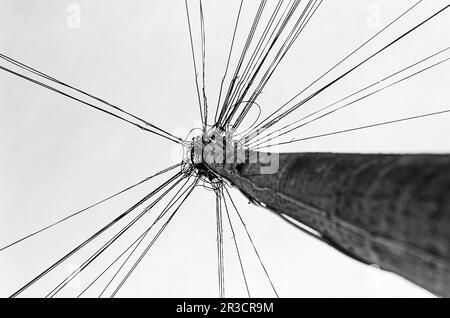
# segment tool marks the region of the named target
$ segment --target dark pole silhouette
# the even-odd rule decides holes
[[[210,168],[233,184],[251,200],[264,206],[282,216],[288,216],[319,233],[318,237],[348,255],[366,263],[379,265],[382,269],[398,274],[420,286],[439,296],[450,297],[450,155],[392,155],[368,154],[300,153],[280,153],[279,158],[279,169],[274,174],[260,174],[262,163],[219,163],[209,164]]]

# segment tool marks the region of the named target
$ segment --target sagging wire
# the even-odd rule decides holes
[[[18,77],[40,86],[64,96],[119,119],[143,130],[154,134],[171,141],[180,144],[185,143],[182,139],[155,125],[139,117],[128,112],[123,109],[92,94],[56,79],[23,63],[3,54],[0,54],[0,58],[18,67],[23,70],[31,73],[52,82],[82,94],[83,95],[93,99],[107,106],[120,113],[140,122],[138,123],[112,112],[76,97],[69,94],[61,90],[25,75],[3,66],[0,66],[0,69]]]
[[[267,124],[262,127],[266,129],[272,126],[303,105],[331,87],[344,78],[366,63],[409,35],[413,32],[421,27],[445,11],[450,7],[450,3],[427,18],[392,41],[366,58],[355,66],[351,68],[315,92],[311,94],[307,97],[280,115],[276,117]]]
[[[224,261],[223,238],[222,212],[221,198],[222,194],[220,190],[216,190],[216,231],[217,255],[218,271],[219,293],[219,298],[225,298],[225,274]]]
[[[12,242],[1,248],[0,247],[0,252],[9,248],[25,240],[35,236],[41,233],[74,217],[84,213],[91,209],[128,191],[158,176],[168,172],[178,167],[183,166],[184,162],[177,164],[162,170],[130,186],[95,203],[71,214],[42,228],[24,236]]]
[[[251,298],[251,296],[249,288],[247,279],[244,268],[242,259],[237,241],[236,236],[232,222],[230,216],[225,196],[224,197],[223,189],[223,185],[221,189],[220,188],[221,193],[221,197],[223,200],[224,205],[228,221],[228,223],[232,233],[232,238],[235,246],[235,250],[239,261],[240,267],[244,282],[248,298]]]
[[[181,202],[174,211],[169,217],[168,219],[162,226],[156,235],[152,240],[147,246],[145,250],[143,251],[138,259],[134,264],[130,270],[122,280],[120,283],[111,295],[110,298],[114,298],[115,296],[122,287],[127,280],[148,252],[149,250],[160,236],[167,226],[171,221],[179,209],[190,195],[196,187],[198,180],[199,179],[195,179],[187,194],[185,196]]]
[[[198,82],[198,76],[196,60],[194,46],[192,32],[190,16],[187,0],[185,0],[185,7],[187,18],[189,34],[190,39],[191,53],[192,56],[195,79],[196,90],[199,108],[200,114],[200,118],[203,126],[203,130],[206,130],[206,122],[204,118],[204,112],[202,108],[202,104],[200,96],[200,90]]]
[[[280,297],[279,296],[274,285],[272,280],[257,249],[249,232],[246,225],[233,200],[226,186],[224,188],[238,216],[241,223],[244,228],[248,238],[259,261],[268,280],[276,297]]]
[[[245,137],[252,140],[254,134],[258,134],[262,130],[268,129],[264,125],[270,120],[271,122],[275,115],[281,111],[286,107],[293,101],[302,94],[342,64],[378,37],[387,30],[393,25],[404,17],[419,5],[423,0],[420,0],[408,8],[395,18],[379,31],[374,34],[374,35],[364,42],[357,47],[351,52],[317,78],[293,97],[278,108],[268,116],[259,123],[252,132]]]
[[[100,235],[129,214],[148,200],[182,175],[182,172],[178,172],[159,186],[153,191],[145,196],[139,201],[131,207],[117,217],[115,218],[80,244],[54,263],[39,274],[11,295],[10,298],[15,298],[33,285],[66,260],[70,257],[88,244]]]
[[[142,242],[148,234],[153,227],[156,222],[162,218],[172,206],[172,203],[176,197],[187,183],[192,175],[191,171],[184,173],[185,179],[187,179],[185,183],[178,191],[158,216],[152,225],[148,228],[131,244],[105,269],[77,296],[77,298],[81,297],[89,288],[91,288],[94,283],[99,279],[127,252],[134,246],[134,248],[122,264],[118,271],[114,274],[110,281],[103,290],[99,297],[101,297],[108,287],[112,282],[117,275],[120,270],[125,264]],[[176,198],[175,204],[178,200]]]
[[[251,142],[246,141],[246,145],[250,148],[255,148],[282,136],[304,127],[348,107],[395,86],[403,82],[432,69],[450,60],[450,58],[443,59],[429,66],[423,68],[413,73],[393,82],[364,95],[354,100],[336,108],[294,127],[294,125],[300,122],[334,106],[368,89],[381,84],[389,79],[406,71],[450,49],[448,46],[447,48],[431,55],[400,70],[353,93],[329,105],[311,113],[294,122]],[[278,133],[277,137],[267,138],[275,133]]]

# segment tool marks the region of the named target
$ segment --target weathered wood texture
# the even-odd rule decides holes
[[[279,155],[279,168],[277,173],[269,175],[259,175],[260,164],[211,164],[211,168],[228,180],[249,197],[265,205],[276,213],[288,215],[305,225],[319,232],[325,240],[342,251],[370,264],[377,264],[383,269],[400,275],[439,296],[450,297],[450,155],[401,155],[310,153],[289,153]]]

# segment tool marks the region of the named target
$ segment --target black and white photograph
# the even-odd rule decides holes
[[[415,299],[450,298],[450,0],[0,0],[0,298],[79,298],[145,299],[155,303],[172,300],[161,307],[168,313],[276,313],[288,299],[293,304],[304,299]]]

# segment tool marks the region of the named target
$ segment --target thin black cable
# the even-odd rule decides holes
[[[281,62],[287,54],[292,46],[303,31],[322,3],[322,0],[317,5],[317,0],[312,4],[312,1],[310,1],[302,13],[293,29],[285,41],[269,67],[263,76],[259,84],[252,95],[250,99],[251,101],[255,101],[261,93],[266,85],[273,75]],[[242,122],[244,117],[246,116],[249,110],[248,106],[244,108],[240,116],[233,125],[233,132],[237,129]]]
[[[114,243],[119,238],[127,231],[139,220],[149,211],[182,181],[184,177],[181,177],[173,184],[162,194],[154,201],[141,212],[131,221],[123,228],[117,233],[106,243],[100,248],[81,265],[70,274],[60,283],[51,291],[45,296],[46,298],[50,297],[51,299],[53,297],[77,276]]]
[[[115,258],[116,259],[96,277],[77,297],[78,298],[82,296],[89,288],[109,270],[122,256],[134,246],[137,244],[140,245],[141,243],[145,238],[148,233],[151,229],[151,228],[152,227],[148,228],[127,247],[119,256]],[[157,218],[158,219],[162,218],[165,213],[164,209],[159,215]],[[134,250],[130,253],[133,254]]]
[[[197,178],[194,182],[192,187],[191,187],[189,191],[182,201],[170,216],[166,222],[163,225],[156,235],[143,252],[130,270],[127,274],[123,279],[119,285],[115,290],[110,297],[114,298],[117,293],[128,279],[135,269],[137,267],[149,250],[153,245],[170,222],[173,218],[179,209],[190,195],[195,188],[197,184],[199,179]]]
[[[292,5],[292,6],[289,10],[288,14],[284,20],[274,39],[272,40],[271,44],[268,49],[263,58],[254,72],[251,78],[248,82],[243,92],[241,93],[237,102],[230,113],[224,121],[224,126],[228,125],[237,111],[237,106],[243,99],[246,95],[253,83],[256,77],[264,64],[271,51],[277,42],[288,22],[291,18],[300,3],[300,0],[296,0]]]
[[[225,114],[225,118],[229,117],[231,111],[240,106],[243,103],[238,101],[243,91],[248,83],[248,79],[251,78],[255,71],[261,63],[261,58],[264,58],[264,53],[269,45],[279,26],[287,12],[289,14],[289,9],[291,4],[293,0],[290,0],[289,4],[286,7],[279,18],[277,23],[271,33],[265,45],[264,42],[267,37],[268,32],[272,26],[274,22],[279,10],[281,7],[282,1],[279,2],[273,13],[259,42],[257,47],[254,52],[242,76],[242,80],[240,80],[230,100],[229,104],[234,106],[229,108],[228,112]],[[257,53],[258,54],[261,48],[263,48],[258,57]]]
[[[142,238],[132,251],[117,270],[99,295],[99,299],[105,292],[131,257],[143,241],[147,235],[153,227],[159,220],[165,216],[167,212],[171,209],[186,192],[188,188],[182,193],[181,193],[183,189],[190,180],[190,176],[186,181],[175,194],[164,208],[158,217],[154,221],[146,230],[143,235]]]
[[[256,30],[258,24],[265,7],[267,0],[262,0],[259,7],[254,19],[245,44],[238,63],[233,76],[226,95],[225,97],[224,104],[218,118],[217,125],[220,126],[221,124],[222,118],[226,111],[229,105],[228,106],[229,99],[233,91],[241,67],[244,59],[247,53],[249,47],[251,43]]]
[[[75,91],[89,97],[94,99],[114,109],[135,119],[140,121],[146,125],[179,141],[184,141],[180,138],[175,136],[153,124],[137,116],[132,114],[117,106],[105,100],[95,96],[92,94],[61,81],[38,70],[14,59],[6,55],[0,53],[0,58],[7,61],[12,64],[30,72],[34,74],[42,77],[48,80]]]
[[[203,96],[204,114],[205,125],[208,125],[208,105],[206,93],[206,81],[205,77],[206,73],[206,33],[204,19],[204,13],[203,9],[202,0],[199,1],[200,13],[201,37],[202,59],[202,77],[203,83],[202,92]]]
[[[231,58],[233,50],[235,39],[236,34],[240,19],[242,7],[243,5],[243,0],[241,0],[236,20],[234,28],[233,35],[231,43],[225,70],[224,75],[222,78],[219,94],[218,101],[215,114],[214,121],[216,124],[217,120],[218,111],[220,107],[221,97],[222,95],[224,82],[226,78],[228,71]]]
[[[279,296],[271,279],[261,258],[249,232],[246,225],[241,216],[231,196],[231,195],[226,187],[224,187],[233,206],[244,228],[246,232],[250,242],[261,265],[270,284],[277,298],[279,297]]]
[[[353,105],[365,99],[381,92],[396,85],[414,77],[420,74],[444,63],[450,60],[450,58],[446,58],[438,62],[402,78],[394,82],[367,94],[352,101],[339,107],[321,115],[308,121],[304,123],[294,127],[276,136],[278,138],[291,132],[306,126],[310,124],[326,117],[341,110]],[[273,137],[268,139],[260,142],[251,147],[257,147],[274,139]],[[381,83],[383,81],[377,83]]]
[[[320,112],[340,103],[360,93],[381,83],[399,74],[432,58],[450,49],[450,47],[448,47],[423,59],[408,66],[385,77],[380,80],[378,80],[367,86],[331,104],[318,110],[311,113],[289,124],[284,126],[276,131],[271,132],[263,136],[257,136],[261,137],[251,142],[249,141],[256,137],[246,139],[245,142],[246,145],[251,146],[251,145],[256,146],[255,143],[260,142],[275,134],[288,128],[310,117],[315,115]]]
[[[76,212],[69,215],[57,221],[34,232],[24,236],[21,238],[1,248],[0,247],[0,252],[9,248],[23,241],[36,235],[57,225],[65,221],[83,213],[105,202],[138,186],[146,182],[155,177],[170,171],[181,165],[182,164],[177,164],[170,167],[160,171],[155,174],[144,179],[139,182],[132,185],[112,195],[89,206]]]
[[[289,5],[286,7],[276,26],[272,31],[266,44],[264,45],[268,34],[273,25],[274,22],[283,3],[283,0],[279,0],[277,5],[274,10],[254,50],[241,76],[242,79],[239,82],[228,104],[236,106],[235,100],[238,99],[242,91],[245,87],[248,80],[256,67],[260,63],[257,63],[261,58],[263,56],[266,49],[277,29],[279,24],[284,16],[289,7]],[[292,2],[292,0],[289,1]],[[227,117],[227,115],[224,116]]]
[[[316,0],[310,8],[308,8],[302,13],[302,17],[306,12],[305,18],[301,23],[293,37],[290,41],[286,48],[284,48],[287,43],[288,38],[283,45],[284,51],[280,50],[272,63],[269,68],[264,75],[260,82],[258,86],[255,90],[251,98],[252,100],[256,100],[262,92],[264,88],[272,77],[281,62],[290,50],[293,45],[306,27],[321,5],[324,0],[321,0],[317,5],[317,0]],[[241,122],[237,122],[233,125],[235,125],[237,129]],[[246,109],[243,115],[244,117],[250,109]]]
[[[192,55],[194,71],[196,88],[197,95],[199,107],[201,120],[203,125],[204,130],[205,129],[206,125],[205,121],[203,117],[202,105],[200,95],[200,91],[198,83],[198,75],[196,61],[195,55],[194,48],[192,33],[190,17],[189,10],[187,2],[187,0],[185,0],[185,7],[187,18],[189,33],[191,49],[191,55]]]
[[[138,202],[124,212],[122,214],[115,218],[102,228],[80,244],[64,256],[47,268],[42,272],[18,290],[11,295],[10,298],[14,298],[30,287],[51,271],[60,264],[82,248],[97,237],[119,221],[125,217],[135,209],[141,205],[155,194],[162,190],[165,187],[180,176],[183,174],[179,172],[173,176],[166,181],[156,189],[149,194],[144,197]]]
[[[431,20],[438,15],[443,12],[450,7],[450,4],[449,4],[432,15],[420,23],[385,46],[367,58],[329,83],[289,109],[282,114],[273,119],[272,121],[262,127],[267,128],[275,124],[288,115],[303,105],[307,102],[321,93],[351,73],[365,63],[399,41],[423,25]]]
[[[242,275],[243,275],[243,278],[245,285],[248,297],[251,298],[251,297],[247,280],[242,260],[237,242],[236,237],[234,230],[229,213],[229,212],[225,197],[222,189],[221,191],[228,220],[232,233],[234,243],[236,252],[238,257]]]
[[[249,81],[249,83],[253,84],[254,80],[262,67],[268,55],[274,46],[274,45],[281,36],[281,34],[289,21],[295,12],[295,11],[300,3],[300,1],[294,1],[291,6],[286,7],[270,37],[269,43],[266,43],[266,47],[269,46],[268,50],[265,55],[261,55],[257,65],[255,65],[252,71],[253,76]],[[249,88],[240,92],[240,97],[241,99],[245,97]],[[248,108],[248,104],[241,112],[241,116],[245,111]],[[283,51],[284,43],[280,50]],[[248,100],[254,100],[251,96]],[[275,35],[274,41],[271,41],[274,36]],[[278,53],[275,57],[275,60],[278,56]],[[236,123],[239,119],[239,116],[236,120]],[[296,25],[293,28],[295,31]],[[279,26],[281,22],[281,28]],[[234,132],[237,129],[233,129]]]
[[[84,288],[82,292],[76,297],[79,298],[91,287],[115,264],[122,256],[134,246],[135,246],[137,242],[138,244],[146,237],[144,236],[148,233],[147,231],[143,233],[131,244],[105,269],[88,285]]]
[[[248,77],[252,78],[251,74],[255,74],[255,70],[262,66],[261,59],[265,56],[264,53],[266,50],[268,46],[270,51],[271,47],[268,45],[272,43],[273,36],[277,33],[277,31],[279,26],[286,14],[289,15],[292,10],[287,10],[292,8],[295,4],[291,0],[280,17],[275,27],[272,31],[267,42],[266,44],[265,42],[264,48],[257,60],[256,64],[252,65],[252,69],[248,75]],[[237,98],[240,95],[242,99],[246,96],[241,96],[243,92],[246,89],[242,88],[239,92],[236,93]],[[243,113],[248,106],[248,103],[241,112],[241,114]],[[248,78],[241,81],[245,82],[248,84]],[[239,116],[236,120],[237,121],[239,120]],[[248,100],[252,100],[250,97]],[[234,128],[233,133],[235,130]],[[238,100],[239,102],[239,97]]]
[[[215,191],[216,197],[216,234],[217,256],[218,271],[219,293],[219,298],[225,298],[224,269],[223,246],[223,231],[222,222],[221,199],[221,193],[217,190]]]
[[[251,103],[251,104],[250,108],[254,106],[257,106],[258,110],[258,114],[253,122],[248,128],[243,131],[239,133],[233,132],[233,136],[236,137],[242,135],[244,135],[254,127],[259,119],[261,115],[261,107],[257,102],[253,101],[242,101],[242,103]]]
[[[291,102],[319,81],[351,57],[376,38],[394,24],[402,18],[420,4],[424,0],[420,0],[406,10],[383,28],[370,38],[360,45],[336,64],[316,79],[300,92],[293,97],[259,123],[255,128],[253,133],[255,133],[259,127],[260,127],[268,120],[277,113],[283,109]]]
[[[294,139],[290,141],[283,142],[255,148],[251,148],[254,150],[288,144],[303,141],[335,135],[360,130],[381,126],[386,125],[418,119],[428,117],[450,113],[450,109],[446,110],[409,117],[394,120],[367,125],[333,132],[316,135],[298,139]]]
[[[7,68],[0,66],[0,70],[1,69],[12,74],[45,88],[79,102],[85,105],[110,115],[128,123],[137,127],[143,130],[157,135],[161,137],[176,143],[178,144],[182,144],[185,142],[181,139],[173,139],[164,135],[160,133],[147,128],[139,124],[132,122],[132,121],[106,110],[92,104],[70,95],[57,89],[53,87],[31,78],[22,74],[16,72]]]

